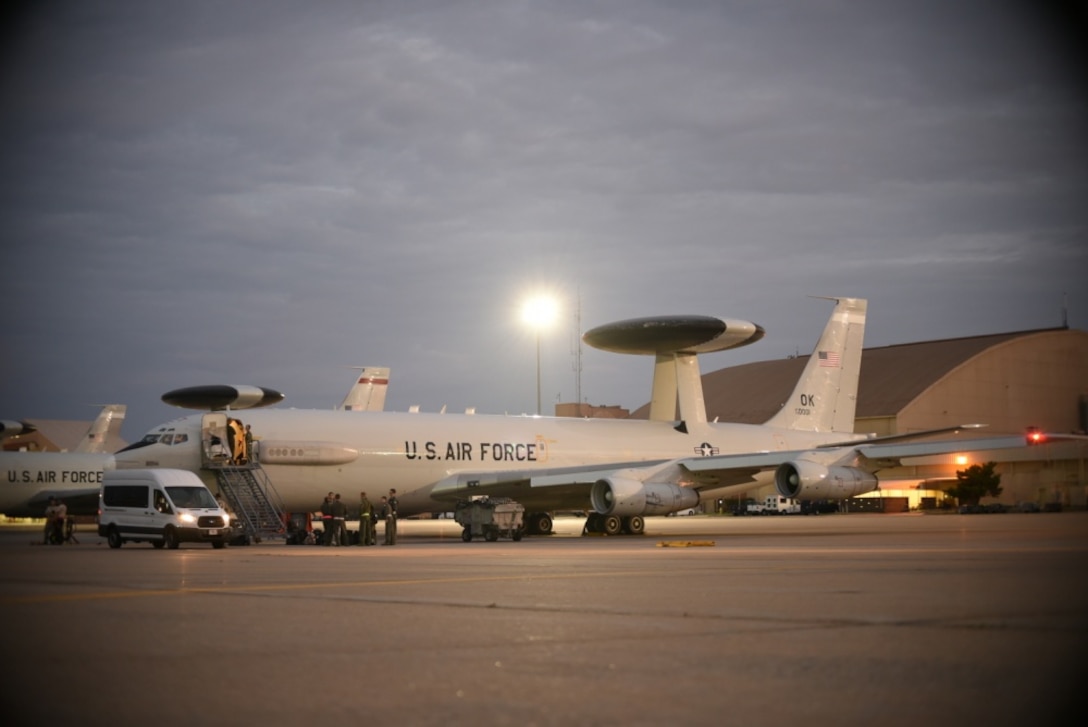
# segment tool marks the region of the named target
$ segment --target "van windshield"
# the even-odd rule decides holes
[[[217,508],[218,504],[207,488],[194,486],[177,486],[165,488],[172,502],[179,508]]]

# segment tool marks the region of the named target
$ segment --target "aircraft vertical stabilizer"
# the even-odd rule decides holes
[[[383,411],[389,381],[390,369],[386,367],[355,367],[361,369],[361,373],[343,401],[338,408],[343,410],[356,411]]]
[[[790,398],[776,415],[766,422],[767,426],[817,432],[853,432],[854,426],[867,303],[865,299],[849,298],[830,298],[836,301],[836,306]]]
[[[107,451],[107,443],[111,438],[115,440],[119,437],[120,429],[127,411],[127,406],[114,404],[104,406],[88,430],[86,434],[74,451],[80,453],[101,453]]]

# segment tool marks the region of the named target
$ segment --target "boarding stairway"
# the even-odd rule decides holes
[[[267,539],[286,539],[284,509],[281,500],[261,466],[257,463],[239,464],[217,464],[210,467],[216,474],[219,489],[248,539],[257,542]]]

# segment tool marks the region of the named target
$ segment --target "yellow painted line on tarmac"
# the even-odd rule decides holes
[[[660,541],[657,543],[657,547],[712,547],[716,545],[715,541],[706,540],[704,541]]]

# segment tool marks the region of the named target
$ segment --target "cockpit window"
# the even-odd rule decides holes
[[[141,440],[119,450],[117,452],[123,452],[138,449],[159,442],[161,435],[157,433],[148,433]]]
[[[146,434],[141,440],[118,451],[123,452],[137,449],[154,444],[159,443],[169,446],[182,444],[189,440],[188,434],[182,433],[176,433],[172,430],[165,433],[157,432]]]

